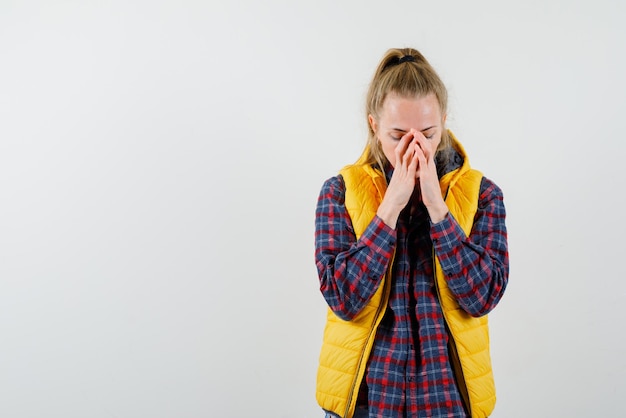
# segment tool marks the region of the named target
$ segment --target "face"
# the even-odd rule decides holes
[[[442,115],[440,107],[435,95],[431,94],[422,97],[410,98],[402,97],[396,94],[390,94],[384,101],[378,120],[369,114],[369,122],[382,148],[384,154],[390,163],[395,167],[395,149],[403,135],[413,129],[419,131],[429,140],[433,142],[433,149],[437,148],[441,140],[446,114]]]

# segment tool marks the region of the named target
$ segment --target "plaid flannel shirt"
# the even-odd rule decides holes
[[[357,242],[350,219],[344,205],[345,187],[341,175],[325,181],[316,208],[315,257],[320,280],[320,289],[330,308],[342,319],[349,320],[359,312],[377,289],[395,251],[391,292],[387,309],[377,332],[359,397],[361,402],[367,403],[370,416],[383,417],[467,417],[449,360],[447,344],[448,338],[444,319],[435,286],[432,254],[434,250],[439,259],[450,289],[463,309],[473,316],[485,315],[495,307],[504,292],[508,278],[508,252],[502,191],[486,177],[481,182],[479,204],[472,230],[468,238],[450,213],[438,224],[431,224],[425,206],[417,198],[412,211],[408,205],[401,214],[395,229],[388,227],[377,215]]]

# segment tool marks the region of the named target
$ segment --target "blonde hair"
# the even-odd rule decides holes
[[[402,97],[412,98],[434,94],[439,104],[442,116],[447,113],[447,89],[434,69],[420,52],[411,48],[394,48],[388,50],[381,61],[370,84],[366,100],[366,119],[371,115],[377,120],[385,100],[389,94],[394,93]],[[375,166],[382,170],[389,162],[385,156],[376,135],[368,121],[368,127],[367,154],[364,163]],[[451,140],[445,127],[442,133],[442,138],[437,150],[438,157],[442,150],[451,150]]]

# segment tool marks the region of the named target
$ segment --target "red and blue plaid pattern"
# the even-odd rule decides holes
[[[467,237],[451,214],[438,224],[431,224],[425,207],[418,199],[403,211],[394,230],[376,216],[357,242],[350,218],[344,206],[345,186],[341,175],[325,181],[319,197],[316,212],[315,255],[322,294],[330,307],[341,319],[350,320],[364,307],[379,285],[395,250],[394,271],[389,305],[378,329],[359,398],[367,402],[370,416],[383,417],[466,417],[449,360],[447,347],[448,335],[435,287],[432,255],[434,250],[439,259],[451,290],[462,308],[472,315],[481,316],[492,310],[501,298],[508,280],[508,254],[504,204],[501,190],[490,180],[483,178],[480,190],[479,205],[471,235]]]

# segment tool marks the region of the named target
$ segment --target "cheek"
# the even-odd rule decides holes
[[[433,150],[436,151],[439,146],[441,142],[441,135],[433,139]]]
[[[395,166],[395,144],[386,144],[382,146],[382,148],[383,152],[387,159],[394,168]]]

